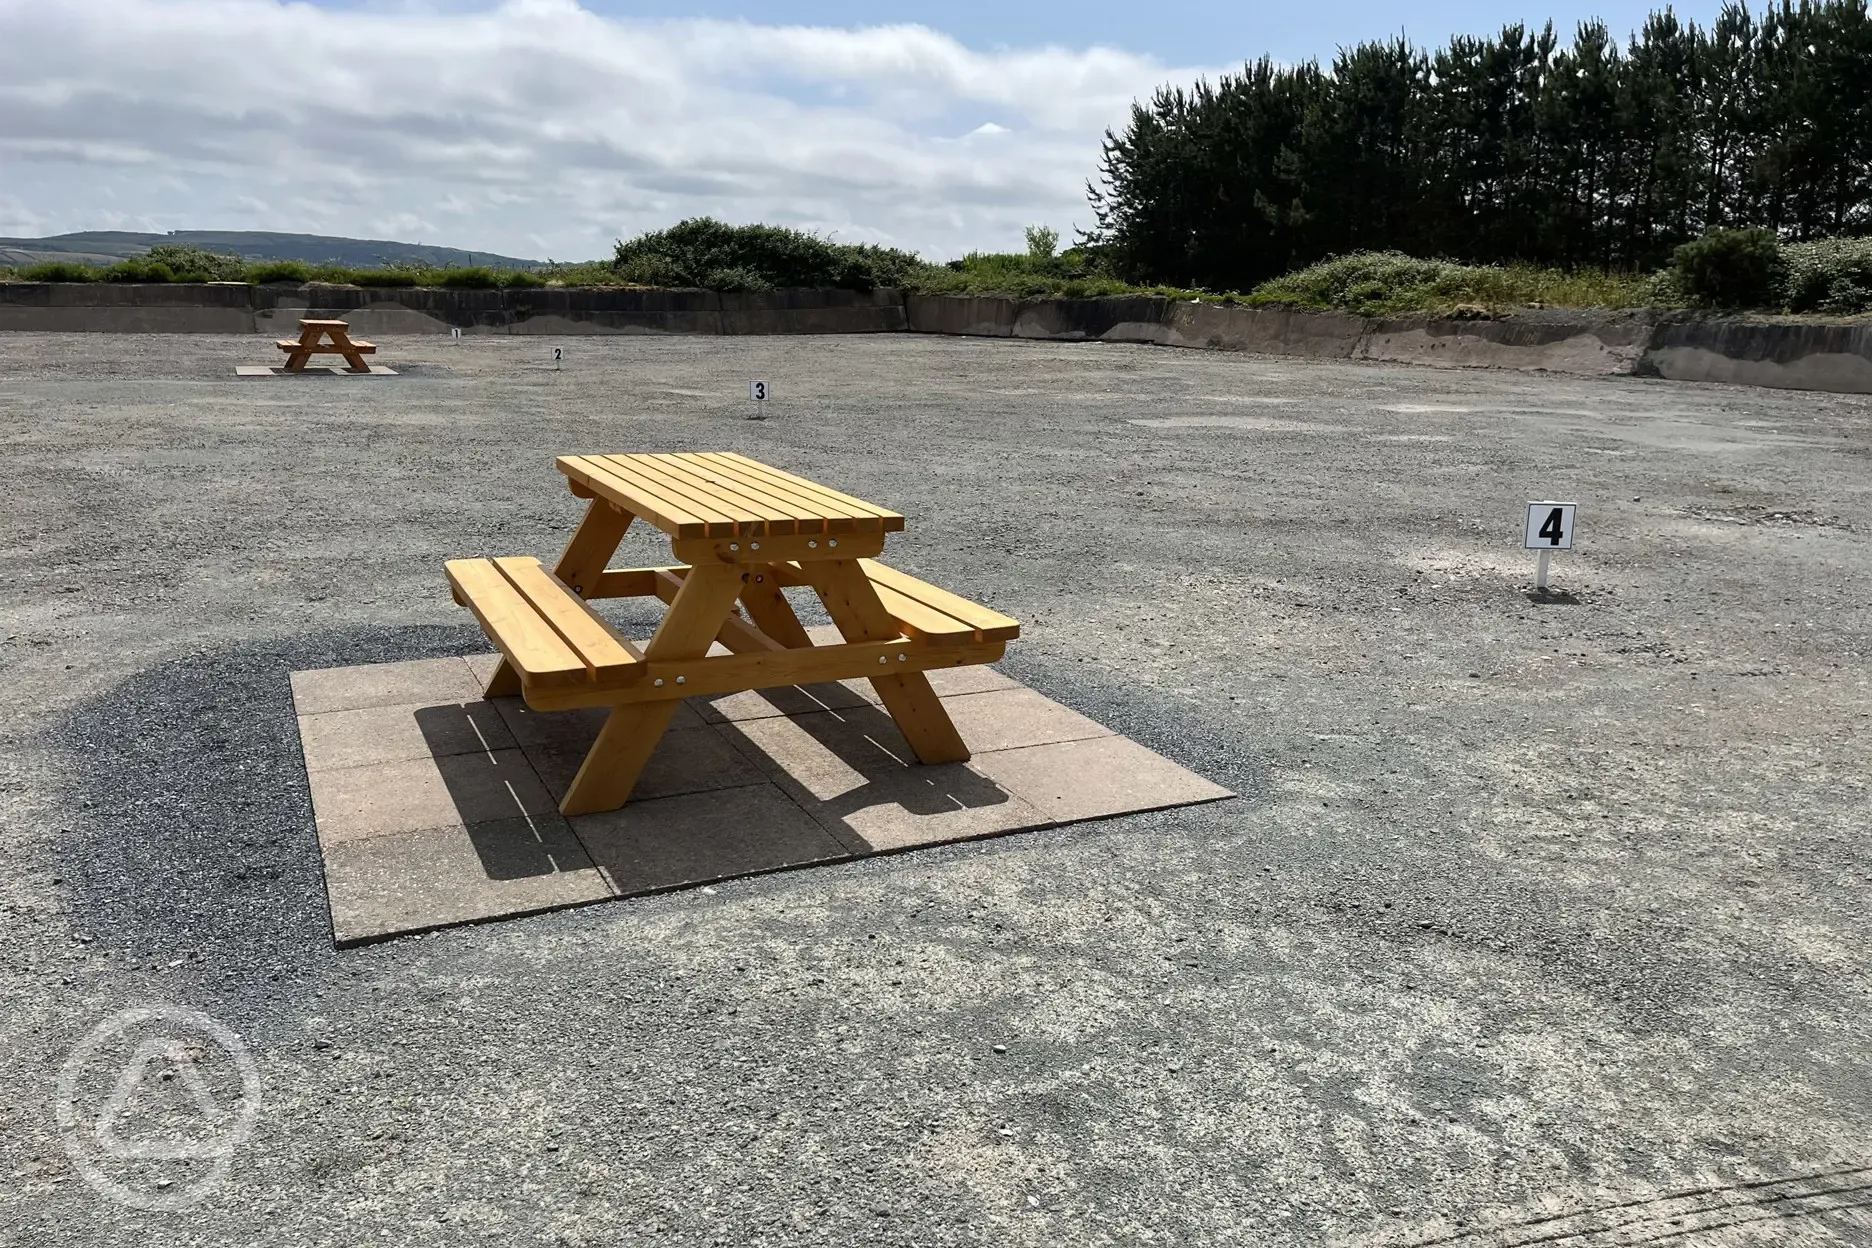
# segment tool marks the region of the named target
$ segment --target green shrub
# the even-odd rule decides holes
[[[1053,259],[1056,251],[1059,237],[1057,231],[1044,225],[1030,225],[1024,230],[1028,257],[1037,262],[1043,263]]]
[[[476,266],[444,269],[440,273],[437,282],[442,287],[460,289],[488,289],[499,288],[502,284],[502,277],[487,267]]]
[[[1533,306],[1622,308],[1647,305],[1650,279],[1635,275],[1589,271],[1571,273],[1528,266],[1465,265],[1384,252],[1355,254],[1328,259],[1260,285],[1242,301],[1252,306],[1278,306],[1343,311],[1363,316],[1382,316],[1413,312],[1445,315],[1466,304],[1496,311]]]
[[[1831,239],[1784,245],[1781,249],[1784,266],[1780,303],[1791,312],[1851,315],[1872,312],[1872,237]]]
[[[1717,308],[1761,308],[1777,302],[1786,269],[1779,242],[1773,231],[1758,228],[1741,230],[1719,229],[1709,231],[1700,239],[1677,247],[1671,263],[1687,299],[1697,306]]]
[[[173,276],[171,280],[182,282],[243,281],[248,262],[240,257],[210,252],[189,244],[157,244],[141,259],[146,263],[167,268]]]
[[[538,288],[546,285],[546,279],[532,272],[524,270],[513,270],[504,274],[502,278],[502,284],[509,289]]]
[[[304,263],[296,261],[271,261],[251,265],[243,272],[243,280],[253,284],[260,284],[272,282],[288,282],[303,284],[313,279],[311,271]]]
[[[914,254],[870,245],[834,243],[796,229],[761,225],[733,226],[707,218],[697,218],[617,244],[613,265],[620,279],[629,283],[662,287],[747,290],[787,287],[838,288],[863,291],[902,285],[924,266]]]
[[[141,258],[133,258],[121,261],[104,269],[102,274],[103,280],[110,282],[129,283],[169,283],[177,280],[174,272],[166,265]]]
[[[33,282],[89,282],[99,280],[102,271],[94,266],[68,261],[51,261],[28,266],[17,274],[21,280]]]

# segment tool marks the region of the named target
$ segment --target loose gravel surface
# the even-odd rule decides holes
[[[1872,1244],[1868,781],[1872,763],[1872,402],[1862,397],[1305,362],[1137,347],[920,338],[573,338],[558,372],[544,340],[378,338],[395,378],[235,379],[271,349],[262,338],[0,334],[4,582],[0,584],[0,986],[0,1244],[1551,1245]],[[1235,801],[789,874],[334,952],[288,690],[289,670],[484,650],[441,576],[445,557],[555,552],[579,514],[551,460],[565,451],[733,448],[906,512],[893,561],[1023,619],[1010,673],[1244,795]],[[103,1050],[77,1063],[78,1118],[61,1139],[59,1081],[77,1044],[119,1010],[162,1003],[202,1011],[236,1033],[254,1061],[253,1130],[193,1208],[147,1212],[99,1196],[63,1145],[142,1198],[186,1197],[211,1162],[121,1155],[179,1126],[199,1090],[221,1106],[230,1067],[206,1039],[200,1069],[164,1050],[121,1088]],[[1519,529],[1527,500],[1578,500],[1580,547],[1554,560],[1555,600],[1535,602]],[[772,382],[771,420],[746,421],[750,378]],[[130,1125],[97,1129],[109,1091]]]

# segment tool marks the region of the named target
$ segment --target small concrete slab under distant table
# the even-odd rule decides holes
[[[416,932],[691,886],[736,877],[1225,798],[1232,793],[985,666],[930,672],[933,685],[974,755],[968,763],[921,766],[865,681],[692,699],[681,708],[625,808],[564,819],[556,807],[603,721],[604,711],[537,712],[517,698],[480,698],[499,655],[293,672],[291,680],[323,859],[335,943],[345,946]]]
[[[285,377],[328,376],[398,376],[396,370],[386,366],[372,365],[365,371],[358,371],[340,366],[319,366],[309,365],[303,369],[295,372],[281,366],[236,366],[236,375],[242,377],[280,376]]]

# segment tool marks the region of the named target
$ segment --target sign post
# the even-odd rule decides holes
[[[754,380],[749,383],[749,399],[755,403],[755,413],[748,418],[754,420],[766,420],[765,405],[769,397],[769,386],[766,380]]]
[[[1536,589],[1544,594],[1548,588],[1549,559],[1553,550],[1572,550],[1575,529],[1576,503],[1544,501],[1529,503],[1524,532],[1524,549],[1538,551]]]

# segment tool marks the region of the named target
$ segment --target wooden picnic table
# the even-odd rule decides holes
[[[887,534],[904,529],[904,516],[734,453],[566,455],[555,460],[575,496],[590,500],[583,520],[550,573],[533,557],[463,558],[446,564],[455,600],[471,610],[503,656],[486,696],[520,696],[538,711],[609,705],[611,712],[560,806],[567,816],[623,806],[683,697],[867,677],[919,760],[927,764],[967,760],[969,753],[923,671],[996,661],[1020,629],[1015,620],[877,562]],[[669,608],[651,640],[640,650],[586,604],[595,598],[658,596]],[[676,566],[618,569],[606,567],[630,524],[638,517],[670,535]],[[842,644],[814,645],[782,591],[796,585],[814,590],[844,638]],[[729,654],[709,656],[717,641]]]
[[[313,354],[337,354],[343,356],[352,372],[370,372],[370,366],[363,357],[376,352],[375,345],[367,341],[350,339],[348,331],[348,323],[342,320],[300,319],[301,334],[298,339],[283,339],[276,342],[278,348],[288,353],[285,367],[287,371],[296,373],[304,370]]]

